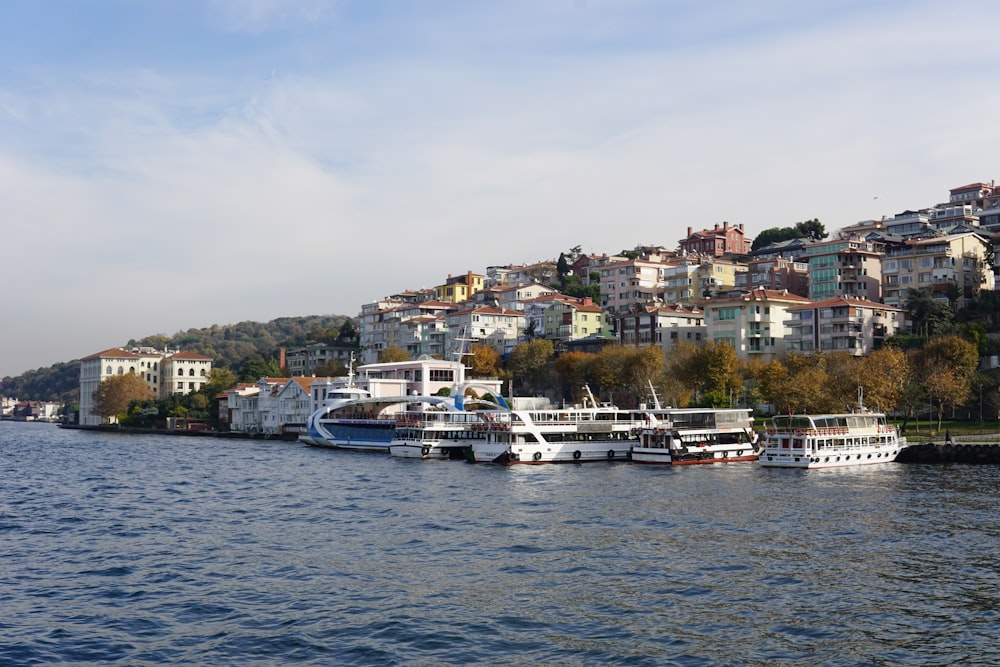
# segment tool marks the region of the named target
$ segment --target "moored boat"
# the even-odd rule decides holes
[[[647,411],[645,424],[635,429],[637,440],[632,447],[632,459],[633,463],[684,465],[758,460],[758,439],[749,409],[686,408],[682,409],[665,408]]]
[[[431,409],[426,411],[405,413],[397,418],[395,429],[389,448],[390,454],[397,457],[425,459],[467,459],[475,442],[486,438],[486,412]]]
[[[644,422],[640,411],[620,409],[608,404],[598,405],[588,391],[590,406],[543,409],[514,409],[509,412],[490,415],[486,425],[486,438],[473,443],[474,461],[505,464],[581,463],[599,461],[624,461],[629,459],[632,445],[636,438],[633,430]]]
[[[906,447],[906,437],[900,437],[895,426],[888,424],[884,413],[860,411],[847,413],[809,415],[805,414],[777,415],[772,418],[764,437],[764,448],[759,458],[760,465],[767,467],[806,468],[821,468],[889,463],[895,461],[901,450]]]

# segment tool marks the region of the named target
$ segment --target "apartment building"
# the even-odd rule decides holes
[[[903,330],[905,325],[905,313],[903,309],[855,297],[840,296],[830,299],[791,307],[787,310],[791,318],[787,325],[790,331],[786,336],[788,350],[806,353],[817,352],[844,352],[857,356],[864,356],[878,348],[885,339]]]
[[[559,349],[564,342],[590,336],[600,336],[606,334],[611,328],[607,313],[588,297],[579,298],[560,295],[550,300],[543,313],[543,327],[544,337],[550,339]]]
[[[991,239],[977,232],[966,232],[952,235],[939,235],[908,240],[904,243],[889,248],[882,263],[884,303],[891,306],[901,306],[905,304],[910,289],[930,288],[935,297],[944,300],[954,300],[957,307],[961,307],[984,290],[993,290],[995,286],[993,271],[986,261],[993,244]]]
[[[698,306],[677,303],[672,305],[634,305],[628,313],[619,315],[617,319],[618,342],[622,345],[641,347],[659,344],[666,352],[679,342],[702,343],[705,334],[704,313]]]
[[[746,271],[735,273],[734,291],[744,292],[755,288],[776,291],[788,290],[789,293],[799,296],[808,297],[809,291],[809,278],[808,263],[785,258],[779,256],[757,258],[748,262]]]
[[[857,233],[836,239],[818,242],[805,248],[805,253],[800,259],[808,263],[809,299],[822,300],[837,296],[861,297],[868,300],[879,301],[882,297],[882,255],[885,247],[882,243],[866,239]]]
[[[707,339],[719,343],[726,342],[736,351],[737,357],[743,360],[756,359],[768,362],[783,355],[788,348],[786,338],[792,332],[790,325],[792,309],[810,303],[809,299],[793,294],[785,290],[752,289],[740,295],[711,298],[703,301],[706,333]]]

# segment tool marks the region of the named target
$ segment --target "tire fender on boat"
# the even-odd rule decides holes
[[[542,456],[541,452],[535,452],[533,456],[533,460],[535,461],[539,461],[540,460]]]
[[[581,451],[576,449],[573,453],[573,457],[575,460],[579,460],[581,456]]]
[[[609,459],[613,459],[615,456],[615,452],[613,449],[608,451],[607,456]]]
[[[421,448],[421,452],[422,456],[426,456],[429,455],[430,451],[430,447],[428,446],[424,446]]]

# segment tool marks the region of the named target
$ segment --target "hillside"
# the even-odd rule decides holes
[[[342,315],[323,315],[279,318],[265,323],[247,321],[229,325],[213,325],[207,328],[191,329],[169,336],[158,334],[128,341],[121,347],[150,346],[160,349],[167,348],[196,352],[213,358],[215,367],[226,368],[236,372],[248,360],[259,355],[265,358],[274,358],[281,347],[292,348],[315,342],[331,342],[337,338],[341,328],[350,318]],[[15,377],[4,377],[0,383],[0,395],[14,397],[20,400],[43,400],[73,402],[78,400],[79,372],[79,359],[55,364],[49,367],[29,371]]]

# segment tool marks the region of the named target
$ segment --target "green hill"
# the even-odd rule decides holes
[[[354,327],[353,320],[344,315],[324,315],[279,318],[266,323],[247,321],[229,325],[213,325],[207,328],[191,329],[169,336],[158,334],[128,341],[123,347],[149,346],[159,349],[169,348],[193,352],[214,358],[213,367],[226,368],[237,374],[242,365],[253,357],[276,358],[280,347],[293,348],[316,342],[331,343],[348,339]],[[70,402],[78,401],[79,381],[79,360],[72,360],[0,380],[0,395],[15,397],[21,400],[44,400]]]

